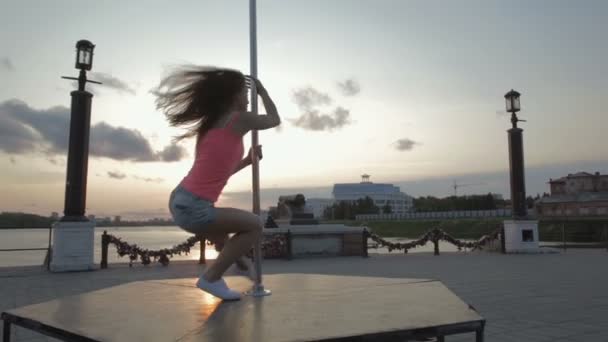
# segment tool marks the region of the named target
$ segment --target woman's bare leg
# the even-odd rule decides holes
[[[228,234],[225,234],[220,237],[208,236],[208,240],[212,242],[215,247],[215,249],[218,253],[221,252],[224,247],[225,244],[229,239],[230,238]],[[249,266],[246,260],[244,255],[235,260],[235,264],[241,271],[245,271],[249,270]]]
[[[249,251],[262,232],[262,223],[259,217],[249,212],[233,208],[216,208],[217,214],[216,218],[214,222],[205,226],[205,230],[210,234],[221,234],[236,233],[225,244],[222,250],[213,264],[207,268],[203,276],[207,281],[212,282],[219,280],[227,269],[240,257]]]

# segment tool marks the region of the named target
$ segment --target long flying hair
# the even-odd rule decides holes
[[[236,70],[204,66],[181,66],[162,79],[158,87],[151,92],[156,96],[156,108],[164,113],[171,126],[175,127],[188,126],[187,132],[174,138],[176,141],[195,136],[204,136],[219,118],[228,112],[237,97],[246,85],[244,75]]]

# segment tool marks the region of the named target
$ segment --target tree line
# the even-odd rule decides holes
[[[511,206],[511,201],[502,199],[496,198],[490,193],[486,195],[452,196],[444,198],[438,198],[430,196],[416,198],[413,203],[416,212],[450,211],[483,210],[491,210],[507,208]],[[536,202],[542,197],[538,193],[535,197],[529,196],[526,199],[526,204],[529,209],[534,208]]]
[[[451,211],[480,210],[492,210],[506,207],[507,201],[495,198],[491,193],[486,195],[456,196],[452,196],[444,198],[439,198],[431,196],[421,197],[414,199],[414,206],[417,212]]]
[[[50,217],[46,217],[38,215],[25,213],[20,213],[2,212],[0,215],[0,229],[5,228],[49,228],[53,222],[57,221]]]
[[[361,198],[355,201],[342,201],[336,202],[331,206],[325,208],[323,215],[324,219],[333,220],[342,220],[346,219],[351,220],[355,219],[356,215],[365,214],[376,214],[380,213],[380,209],[368,195],[365,198]],[[385,205],[384,209],[389,213],[393,211],[390,205]]]
[[[50,228],[52,224],[59,220],[58,218],[48,217],[28,213],[10,212],[2,212],[0,215],[0,229],[31,228]],[[173,226],[176,224],[171,220],[152,219],[154,220],[130,221],[122,221],[118,222],[108,221],[100,221],[96,222],[96,227],[128,227],[151,226]]]
[[[452,196],[444,198],[439,198],[431,196],[423,196],[413,199],[413,212],[421,212],[454,211],[481,210],[491,210],[507,208],[511,205],[510,200],[498,199],[490,193],[486,195]],[[354,220],[356,215],[365,214],[389,214],[394,211],[389,200],[384,206],[377,206],[370,197],[361,198],[356,201],[339,201],[328,207],[324,211],[323,218],[329,220]],[[533,208],[540,195],[533,197],[528,195],[526,202],[528,208]]]

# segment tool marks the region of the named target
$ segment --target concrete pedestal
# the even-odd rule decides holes
[[[54,272],[81,271],[94,270],[94,230],[95,226],[94,222],[60,222],[54,223],[53,230],[52,257],[50,266],[50,270]]]
[[[363,241],[363,232],[366,227],[349,227],[339,224],[321,224],[317,225],[282,225],[278,228],[269,228],[264,230],[264,235],[282,234],[291,233],[291,253],[290,257],[311,256],[362,256],[367,255],[367,240]]]
[[[504,220],[505,242],[505,251],[508,253],[540,253],[539,242],[538,221],[534,220]]]

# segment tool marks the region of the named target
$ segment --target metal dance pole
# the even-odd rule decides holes
[[[254,247],[254,251],[255,273],[256,277],[254,286],[247,294],[257,297],[270,295],[271,291],[264,288],[262,281],[262,267],[261,269],[262,256],[261,243],[264,236],[260,236]],[[257,79],[257,37],[256,0],[250,0],[250,60],[251,76]],[[254,150],[252,165],[252,182],[253,204],[253,213],[260,216],[260,192],[259,169],[259,159]],[[253,115],[258,115],[258,99],[256,86],[254,81],[251,88],[251,107]],[[259,145],[258,138],[258,130],[252,130],[252,147]]]

